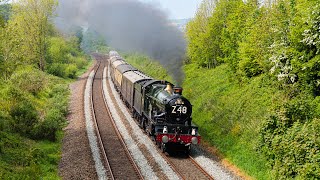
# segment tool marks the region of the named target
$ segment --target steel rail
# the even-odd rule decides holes
[[[212,180],[214,179],[211,175],[207,173],[208,172],[204,170],[195,160],[190,154],[188,157],[195,166],[207,177]]]
[[[142,175],[140,170],[137,165],[134,161],[134,160],[129,151],[127,145],[126,145],[120,132],[116,125],[112,116],[109,108],[107,104],[105,95],[103,89],[102,90],[103,98],[105,105],[107,111],[109,116],[111,117],[111,121],[113,126],[116,131],[117,136],[118,134],[119,139],[121,142],[121,143],[125,150],[128,158],[129,158],[131,163],[134,167],[137,174],[140,178],[141,179],[143,180],[144,179],[143,175]],[[107,78],[108,76],[108,72],[106,76]],[[104,80],[103,78],[102,82],[103,84],[103,80]],[[106,65],[105,67],[107,67]]]
[[[96,129],[96,133],[98,140],[99,145],[100,147],[101,153],[104,159],[105,165],[109,174],[106,175],[112,180],[114,180],[115,179],[113,174],[112,171],[107,155],[104,147],[100,133],[97,123],[96,116],[94,108],[93,99],[93,87],[94,81],[92,81],[91,88],[91,96],[90,101],[92,110],[92,114],[94,125]],[[93,79],[94,79],[101,64],[101,62],[98,62],[94,75]]]

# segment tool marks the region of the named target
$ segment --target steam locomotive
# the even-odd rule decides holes
[[[115,87],[120,94],[121,99],[123,100],[135,119],[136,119],[140,127],[144,129],[153,139],[163,152],[170,150],[177,151],[183,151],[188,153],[192,144],[195,145],[200,143],[201,137],[198,133],[198,128],[192,124],[192,105],[186,98],[182,96],[182,88],[176,87],[172,84],[170,82],[154,79],[146,75],[126,62],[124,60],[116,51],[110,51],[108,64],[111,78]]]

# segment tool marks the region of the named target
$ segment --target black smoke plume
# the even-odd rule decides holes
[[[184,78],[184,74],[181,68],[185,57],[185,50],[186,44],[183,33],[179,29],[174,26],[170,25],[168,18],[164,12],[151,4],[143,3],[137,0],[60,0],[57,12],[59,20],[64,20],[63,24],[76,25],[93,29],[105,37],[108,44],[117,49],[127,51],[140,52],[148,55],[161,63],[168,71],[179,86],[181,84]],[[61,27],[61,22],[57,25]]]

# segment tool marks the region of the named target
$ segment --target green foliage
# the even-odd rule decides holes
[[[206,67],[210,68],[215,67],[224,62],[230,63],[232,67],[236,70],[238,65],[239,57],[239,45],[244,37],[246,37],[245,30],[250,28],[246,27],[249,17],[256,8],[257,10],[257,5],[251,2],[245,4],[242,0],[225,1],[227,0],[217,1],[207,0],[209,1],[204,1],[197,13],[196,17],[187,26],[187,38],[189,42],[187,52],[192,61],[203,67]],[[208,2],[214,4],[208,9],[204,8]],[[205,14],[206,10],[210,13]]]
[[[244,73],[246,77],[249,77],[250,78],[258,75],[261,74],[262,71],[261,68],[256,60],[246,59],[248,58],[241,60],[239,63],[239,68],[240,72]]]
[[[59,153],[60,149],[59,144],[60,144],[62,127],[66,124],[65,117],[68,111],[68,97],[69,93],[67,84],[62,84],[62,80],[51,76],[45,75],[47,80],[46,86],[39,91],[36,95],[28,91],[21,89],[10,82],[0,82],[0,179],[23,179],[58,178],[57,167],[60,158]],[[40,142],[43,140],[48,140],[51,142]],[[31,140],[36,139],[37,141]]]
[[[45,67],[45,61],[47,42],[48,35],[50,31],[50,20],[52,19],[55,8],[57,5],[57,0],[21,0],[13,3],[13,14],[9,22],[9,26],[14,26],[16,35],[21,37],[18,52],[24,56],[22,56],[24,61],[29,64],[36,65],[40,70],[44,71]]]
[[[9,113],[13,120],[11,125],[14,132],[15,132],[27,137],[31,137],[33,128],[38,122],[38,114],[35,108],[29,101],[25,100],[25,101],[20,102],[11,108],[10,112]]]
[[[66,69],[66,73],[68,78],[73,78],[71,79],[76,78],[76,74],[78,70],[76,65],[74,64],[70,64],[68,65],[67,65]]]
[[[68,98],[66,98],[68,95],[68,88],[66,85],[58,84],[60,85],[55,85],[48,93],[48,99],[46,107],[46,112],[45,116],[43,120],[36,124],[33,130],[33,138],[36,139],[44,139],[52,141],[56,141],[58,138],[58,133],[65,124],[66,120],[65,116],[67,115],[68,109]]]
[[[64,78],[76,78],[76,75],[80,69],[86,68],[87,64],[86,56],[79,50],[81,35],[70,37],[66,40],[58,36],[53,26],[50,22],[53,18],[53,14],[57,1],[53,0],[22,0],[6,5],[0,4],[0,179],[59,179],[57,169],[60,157],[62,129],[66,124],[66,116],[68,112],[68,99],[69,91],[68,86],[63,79],[48,74],[43,70]]]
[[[65,120],[65,118],[63,114],[57,109],[52,109],[54,110],[49,110],[44,120],[40,122],[39,123],[35,128],[33,133],[34,139],[46,139],[52,141],[56,141],[57,135],[56,133],[61,129],[61,126]]]
[[[54,63],[52,64],[48,67],[47,72],[53,75],[60,77],[67,77],[66,74],[66,66],[63,64],[58,63]]]
[[[263,125],[260,131],[260,145],[259,149],[268,159],[268,163],[273,170],[273,178],[278,179],[296,178],[299,179],[315,179],[319,178],[320,166],[319,152],[320,143],[320,139],[318,135],[320,131],[319,116],[315,115],[317,103],[313,102],[310,97],[304,97],[302,101],[299,97],[286,103],[275,110],[275,114],[271,115]]]
[[[69,61],[73,64],[75,64],[77,69],[79,69],[79,70],[85,67],[86,65],[87,67],[88,62],[86,58],[87,57],[81,56],[76,56],[78,57],[71,56],[70,58],[69,56]]]
[[[268,62],[269,54],[269,50],[272,43],[273,32],[271,28],[270,17],[268,17],[268,10],[264,7],[257,9],[252,8],[257,6],[253,4],[251,8],[251,14],[248,15],[248,18],[246,24],[245,31],[243,32],[244,36],[241,42],[239,42],[239,57],[238,71],[242,76],[251,78],[260,74],[269,72],[270,66]],[[233,64],[237,71],[236,64]]]
[[[293,0],[265,1],[263,5],[254,0],[244,2],[235,0],[221,0],[216,2],[208,16],[203,16],[203,8],[199,9],[195,18],[187,25],[188,55],[192,63],[186,66],[187,78],[185,85],[186,93],[194,104],[195,109],[193,117],[203,131],[204,136],[241,167],[260,179],[270,178],[277,179],[319,179],[319,135],[320,89],[320,64],[319,35],[320,15],[319,0]],[[249,153],[257,158],[268,159],[261,163],[268,164],[273,176],[258,175],[259,165],[249,165]],[[215,68],[212,72],[205,71],[202,67]],[[252,150],[242,150],[241,144]],[[253,153],[257,147],[260,153]]]
[[[68,105],[69,99],[68,101],[69,90],[68,86],[65,84],[58,84],[53,87],[52,88],[48,95],[50,99],[49,103],[47,104],[47,108],[52,110],[55,111],[54,109],[57,109],[59,113],[63,114],[63,116],[66,116],[68,112]]]
[[[7,22],[8,21],[11,14],[11,8],[12,8],[10,4],[1,4],[0,7],[0,19],[2,19],[3,23]]]
[[[11,134],[0,131],[0,179],[58,179],[57,171],[55,167],[58,165],[59,153],[59,147],[58,143],[46,142],[38,142],[38,143],[20,137],[14,134]]]
[[[184,91],[184,95],[190,100],[193,105],[193,122],[198,125],[203,139],[209,142],[219,149],[220,152],[239,167],[244,170],[250,175],[258,179],[267,179],[271,177],[266,166],[267,161],[255,149],[258,139],[256,138],[259,134],[258,129],[261,124],[261,119],[265,119],[268,113],[268,109],[272,104],[281,102],[283,98],[280,92],[277,92],[277,89],[269,85],[270,82],[267,76],[256,77],[251,81],[247,83],[239,85],[233,77],[233,71],[231,67],[225,64],[213,69],[198,68],[195,64],[185,65],[186,79],[183,85]]]
[[[1,158],[3,161],[4,159],[6,163],[15,164],[19,166],[26,166],[32,163],[32,159],[29,158],[27,154],[28,154],[28,147],[30,146],[22,142],[22,138],[18,136],[4,132],[0,131],[0,135],[1,139],[0,146],[1,152],[0,150]]]
[[[69,52],[69,48],[65,40],[61,37],[51,37],[49,40],[48,57],[49,55],[47,62],[50,63],[67,63],[67,56]]]
[[[46,71],[51,74],[64,78],[76,78],[76,72],[86,66],[88,62],[87,61],[84,56],[79,50],[80,42],[79,42],[77,37],[71,36],[67,42],[63,38],[59,37],[54,37],[50,38],[47,59],[47,66]]]
[[[212,66],[218,65],[218,59],[210,59],[210,56],[212,53],[219,54],[221,50],[218,48],[212,49],[212,47],[216,47],[219,42],[217,38],[215,41],[209,41],[213,39],[209,35],[209,27],[208,29],[209,19],[207,19],[211,16],[213,11],[215,7],[215,2],[212,0],[204,0],[201,4],[198,10],[194,19],[190,21],[187,25],[186,32],[186,37],[188,42],[187,53],[192,63],[196,63],[200,66],[209,68]]]
[[[21,52],[21,47],[20,49],[19,45],[21,42],[22,37],[20,36],[16,33],[17,29],[17,27],[9,25],[11,24],[9,22],[9,24],[4,27],[4,28],[0,27],[0,64],[0,74],[1,74],[0,78],[3,79],[7,80],[15,70],[17,66],[22,64],[23,62],[23,55]]]
[[[4,131],[5,127],[5,124],[7,120],[6,119],[4,112],[1,110],[0,111],[0,131]]]
[[[22,67],[15,71],[15,72],[11,77],[10,79],[13,84],[18,87],[22,90],[33,94],[37,94],[38,93],[45,88],[47,81],[47,79],[45,73],[41,71],[30,66],[24,66],[22,69]]]

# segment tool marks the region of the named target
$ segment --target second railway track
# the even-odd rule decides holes
[[[102,153],[104,157],[105,166],[107,170],[107,177],[111,179],[143,179],[140,171],[133,160],[122,138],[113,121],[109,111],[105,103],[104,98],[102,87],[103,74],[103,70],[106,64],[105,60],[106,59],[96,55],[97,63],[95,70],[95,75],[93,80],[92,89],[92,100],[93,114],[97,129],[97,135],[100,140],[100,145],[102,149]]]

